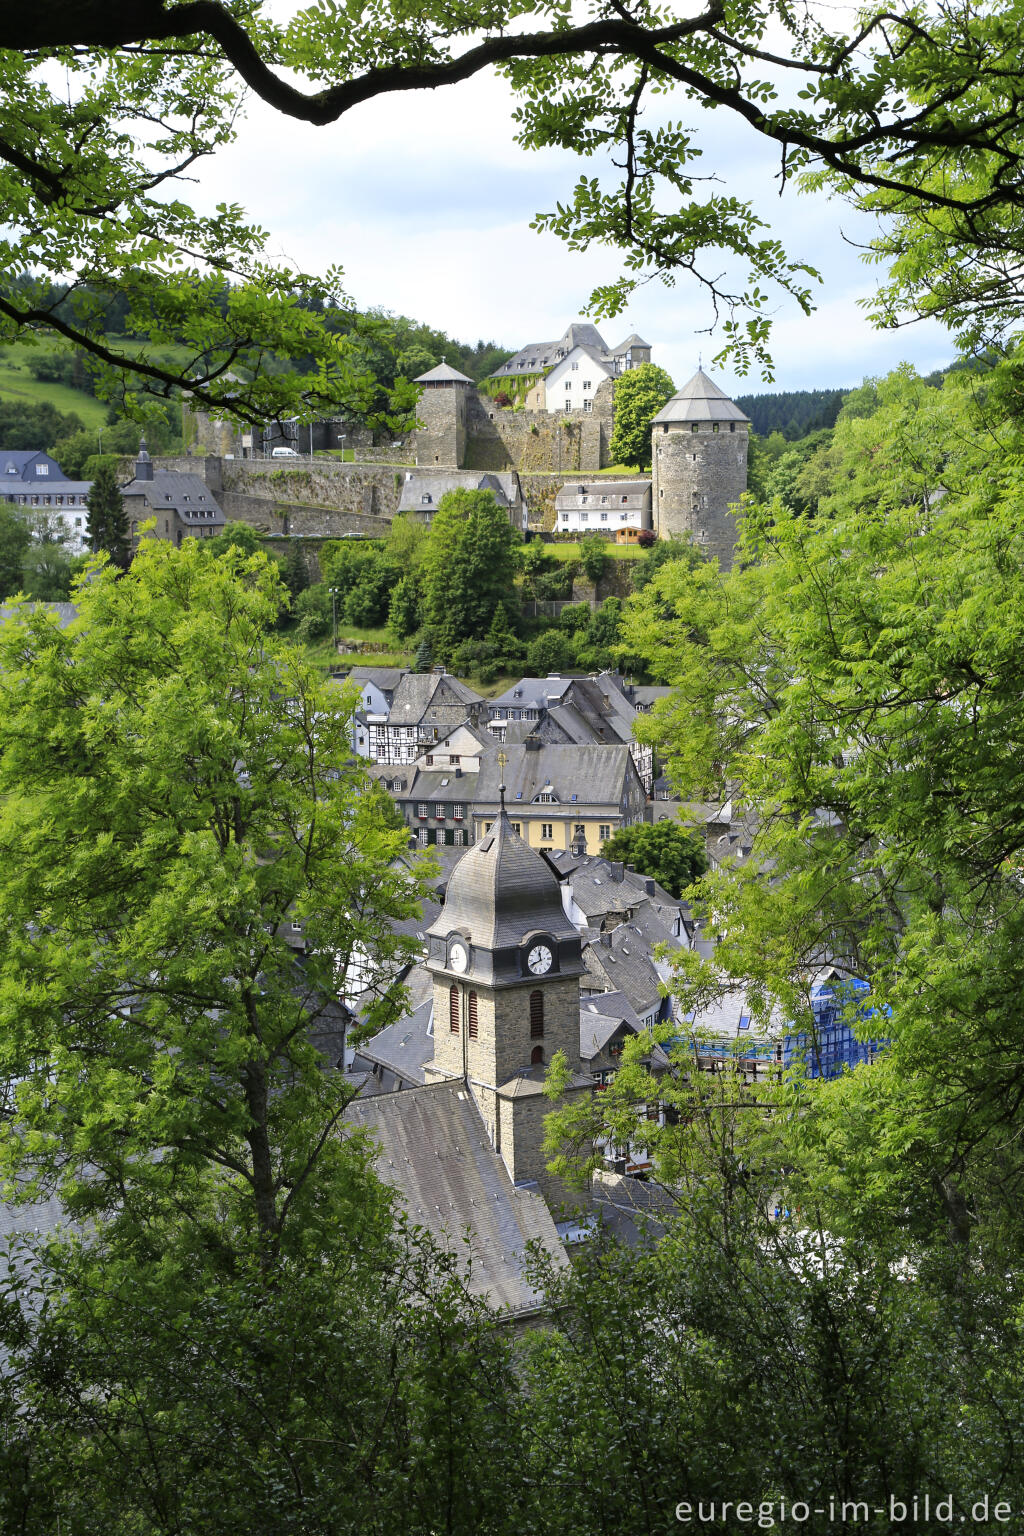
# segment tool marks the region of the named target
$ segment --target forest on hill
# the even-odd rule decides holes
[[[794,441],[820,429],[833,427],[845,399],[850,391],[846,389],[815,389],[736,396],[735,403],[750,419],[754,432],[764,438],[775,432],[780,432],[787,440]]]

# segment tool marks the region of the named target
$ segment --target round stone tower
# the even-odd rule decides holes
[[[660,537],[689,537],[708,558],[717,557],[723,570],[731,567],[737,537],[736,508],[747,484],[747,456],[750,421],[700,368],[693,377],[652,420],[653,526]]]

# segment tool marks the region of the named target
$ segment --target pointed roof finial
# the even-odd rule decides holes
[[[502,774],[502,781],[499,785],[500,808],[501,814],[505,814],[505,799],[506,787],[504,781],[504,770],[508,762],[507,756],[503,750],[499,750],[497,757],[497,761]]]

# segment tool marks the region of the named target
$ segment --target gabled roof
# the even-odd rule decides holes
[[[586,808],[617,810],[621,803],[627,780],[635,772],[627,745],[543,745],[534,751],[523,745],[507,745],[505,749],[507,760],[504,776],[507,787],[506,803],[509,814],[515,816],[518,809],[533,805],[536,797],[550,784],[560,810],[570,811],[575,806],[580,814]],[[494,751],[482,755],[477,791],[476,809],[497,803],[501,771]]]
[[[635,346],[645,348],[650,350],[651,344],[646,341],[634,332],[623,341],[619,346],[614,349],[614,355],[620,354]]]
[[[435,512],[444,494],[457,489],[488,490],[492,492],[498,505],[505,509],[521,500],[521,492],[517,473],[513,471],[496,472],[458,471],[417,471],[408,471],[401,487],[398,511],[422,513],[428,508]],[[429,502],[424,503],[423,496],[430,497]]]
[[[374,1168],[382,1181],[395,1189],[412,1222],[423,1227],[459,1259],[472,1294],[487,1297],[493,1306],[515,1313],[532,1310],[544,1300],[527,1279],[527,1244],[537,1241],[557,1267],[568,1263],[550,1214],[538,1192],[514,1186],[500,1156],[492,1148],[471,1095],[461,1081],[428,1085],[399,1092],[354,1100],[345,1113],[347,1123],[366,1129],[380,1148]]]
[[[584,962],[590,975],[596,978],[603,977],[608,985],[624,992],[638,1014],[646,1013],[661,1002],[660,977],[651,956],[644,936],[629,924],[623,923],[611,931],[609,944],[598,942],[586,945],[583,952]]]
[[[404,675],[394,693],[388,721],[389,726],[415,726],[429,716],[439,718],[439,710],[447,711],[447,723],[458,723],[459,712],[471,704],[481,702],[481,697],[458,679],[449,674],[409,672]]]
[[[702,370],[698,369],[694,376],[677,392],[653,419],[654,424],[682,422],[694,423],[720,421],[748,422],[748,418]]]
[[[345,678],[333,680],[342,682],[349,681],[360,685],[370,683],[384,691],[395,690],[406,672],[405,668],[387,668],[368,666],[353,666]]]
[[[154,511],[173,511],[184,519],[199,512],[205,513],[204,523],[208,525],[211,520],[215,523],[225,523],[225,517],[214,495],[201,477],[191,473],[154,469],[150,480],[135,478],[121,489],[124,497],[143,497]]]
[[[362,1044],[358,1049],[359,1056],[372,1063],[389,1069],[408,1083],[422,1084],[424,1080],[424,1065],[433,1059],[433,1004],[431,996],[415,1009]]]
[[[0,450],[0,484],[21,481],[32,484],[51,484],[65,479],[64,472],[53,458],[42,450],[8,450]],[[36,463],[46,466],[49,472],[45,475],[36,475],[35,468]]]

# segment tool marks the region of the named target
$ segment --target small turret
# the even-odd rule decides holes
[[[149,454],[147,450],[145,437],[141,436],[136,464],[135,480],[140,481],[153,481],[153,465]]]

